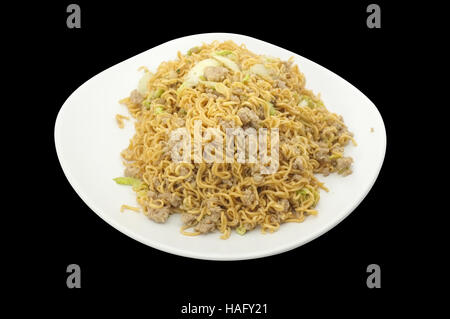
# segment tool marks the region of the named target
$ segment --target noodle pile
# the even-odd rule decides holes
[[[271,57],[257,55],[231,41],[215,42],[190,49],[187,54],[178,53],[177,60],[161,63],[154,74],[144,68],[145,74],[138,87],[130,96],[121,101],[136,120],[134,137],[130,141],[129,147],[121,153],[125,167],[125,176],[140,181],[132,184],[137,196],[137,200],[146,215],[156,222],[165,222],[173,213],[180,213],[183,221],[182,234],[195,235],[219,230],[224,239],[229,237],[233,229],[241,235],[259,226],[263,232],[274,232],[285,222],[302,222],[309,215],[317,215],[315,207],[319,200],[319,189],[328,189],[313,175],[319,173],[325,175],[336,172],[345,176],[351,173],[352,158],[344,156],[344,148],[353,138],[343,121],[342,117],[328,111],[319,97],[305,87],[305,77],[291,60],[285,61]],[[226,128],[279,128],[279,168],[275,173],[267,175],[261,174],[259,163],[176,163],[171,158],[170,132],[178,128],[186,128],[193,138],[194,122],[202,120],[202,133],[209,127],[219,129],[224,133]],[[213,66],[204,72],[194,84],[187,81],[193,73],[192,69],[201,61],[212,58],[220,62],[220,66]]]

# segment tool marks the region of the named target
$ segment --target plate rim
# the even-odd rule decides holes
[[[382,116],[375,104],[360,90],[344,78],[325,67],[299,54],[266,41],[253,37],[236,33],[218,32],[211,32],[188,35],[170,40],[148,49],[113,65],[96,74],[84,82],[68,96],[59,110],[55,120],[54,133],[54,140],[57,157],[64,174],[69,183],[75,192],[92,211],[104,221],[108,224],[129,237],[147,246],[171,254],[179,256],[203,260],[226,261],[232,261],[256,259],[280,254],[295,249],[308,243],[321,236],[336,226],[351,214],[362,202],[373,187],[379,175],[385,159],[387,144],[387,137],[385,124]],[[82,192],[68,169],[62,154],[61,135],[59,132],[61,129],[61,118],[68,100],[92,80],[104,72],[120,64],[130,60],[148,51],[173,42],[188,38],[206,36],[236,36],[261,42],[265,45],[270,45],[300,57],[315,65],[323,68],[335,76],[343,80],[349,85],[362,94],[365,98],[371,102],[371,106],[379,118],[379,123],[383,129],[383,131],[380,137],[382,145],[382,157],[376,169],[376,173],[360,197],[358,201],[341,216],[333,220],[305,239],[253,253],[247,253],[244,255],[212,255],[208,256],[204,254],[178,248],[146,238],[138,234],[103,214],[101,209],[88,200],[88,196]]]

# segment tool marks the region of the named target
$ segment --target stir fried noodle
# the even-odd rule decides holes
[[[120,102],[126,105],[132,117],[136,119],[135,134],[128,147],[121,154],[126,167],[124,177],[115,178],[117,183],[131,185],[136,193],[138,202],[146,215],[155,222],[164,223],[173,213],[180,213],[183,223],[181,232],[189,236],[218,230],[224,239],[229,237],[233,229],[241,235],[259,226],[263,232],[274,232],[285,222],[302,222],[308,216],[317,214],[315,207],[319,200],[319,189],[328,190],[313,174],[327,175],[336,172],[344,176],[351,173],[352,158],[344,156],[344,148],[351,140],[356,145],[341,116],[328,111],[320,98],[305,87],[305,77],[291,59],[287,61],[250,52],[244,45],[239,46],[232,41],[216,42],[189,49],[186,54],[178,53],[177,60],[161,63],[154,74],[143,68],[144,74],[136,90]],[[200,131],[204,134],[208,127],[217,129],[225,135],[226,128],[279,129],[278,169],[271,174],[262,174],[262,163],[175,162],[170,155],[174,146],[169,135],[178,128],[185,128],[193,138],[195,121],[201,121]]]

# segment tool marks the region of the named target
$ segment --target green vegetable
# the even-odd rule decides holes
[[[223,56],[225,56],[233,53],[232,51],[228,50],[220,50],[222,51],[217,51],[216,54]]]
[[[160,114],[164,112],[164,108],[160,106],[159,106],[155,108],[155,114]]]
[[[342,157],[342,155],[337,153],[333,153],[330,157],[329,155],[329,159],[332,160],[337,159]]]
[[[161,96],[164,92],[164,90],[160,88],[156,90],[153,94],[153,98],[157,98],[161,97]]]
[[[298,191],[297,190],[297,194],[306,195],[308,192],[309,191],[305,188],[302,189]]]
[[[142,102],[142,104],[148,111],[151,107],[151,101],[154,99],[161,97],[161,96],[164,92],[164,90],[160,88],[159,88],[146,98],[147,99]]]
[[[179,74],[180,73],[180,69],[178,69],[175,71]]]
[[[304,95],[302,95],[299,102],[299,106],[303,107],[307,107],[306,106],[313,109],[317,107],[318,106],[323,106],[323,104],[321,101],[315,102],[311,97]]]
[[[193,54],[191,53],[196,53],[200,52],[201,49],[197,46],[194,47],[188,50],[187,55],[190,56]]]
[[[315,190],[313,194],[314,198],[314,206],[317,205],[318,202],[320,197],[318,192],[316,191]]]
[[[199,78],[200,80],[205,81],[206,81],[206,79],[202,74]]]
[[[276,110],[274,106],[271,102],[268,102],[268,103],[270,107],[270,115],[274,115],[276,114]]]
[[[246,230],[245,226],[242,225],[236,228],[236,232],[240,235],[244,235],[245,234],[247,230]]]
[[[314,105],[310,97],[308,96],[302,95],[300,98],[299,106],[303,107],[307,107],[307,106],[309,107],[314,106]]]
[[[124,185],[134,186],[138,186],[143,182],[140,180],[135,178],[129,177],[118,177],[113,179],[117,184]]]
[[[180,84],[180,86],[177,90],[176,92],[178,96],[186,86],[185,82],[184,84],[183,82],[181,86]]]
[[[142,102],[142,104],[148,111],[150,108],[151,100],[149,99],[145,100]]]
[[[250,75],[248,72],[243,79],[242,82],[244,82],[244,83],[248,81],[250,79]]]

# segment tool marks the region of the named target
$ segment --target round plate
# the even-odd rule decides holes
[[[105,221],[118,230],[140,242],[160,250],[187,257],[215,260],[236,260],[256,258],[277,254],[300,246],[323,234],[335,226],[353,211],[368,193],[375,181],[383,163],[386,146],[386,134],[383,121],[375,105],[361,92],[342,78],[323,67],[294,53],[263,41],[242,35],[221,33],[209,33],[189,36],[170,41],[133,57],[102,72],[81,85],[66,101],[59,112],[55,126],[55,143],[58,157],[64,172],[72,187],[87,205]],[[179,214],[172,215],[166,224],[157,224],[140,214],[129,211],[120,213],[121,204],[137,205],[135,194],[129,187],[119,186],[111,179],[123,175],[124,170],[119,153],[126,148],[135,131],[131,121],[125,121],[125,129],[119,129],[115,120],[116,113],[127,115],[126,107],[117,103],[136,87],[142,73],[136,70],[142,65],[154,71],[161,62],[176,58],[177,51],[186,52],[189,48],[214,41],[232,40],[238,44],[244,44],[253,52],[277,57],[286,60],[293,55],[294,62],[306,76],[308,88],[320,94],[328,110],[342,115],[350,131],[354,133],[358,146],[346,146],[346,155],[354,157],[353,174],[345,177],[334,174],[327,177],[317,176],[329,188],[330,192],[321,191],[321,198],[317,207],[319,215],[307,217],[303,223],[285,223],[274,234],[262,234],[258,229],[241,236],[233,232],[229,239],[221,240],[219,232],[193,237],[185,236],[180,233],[181,220]]]

